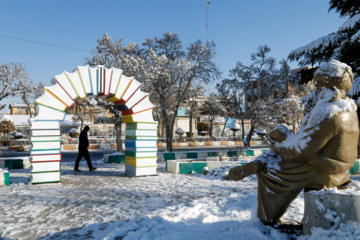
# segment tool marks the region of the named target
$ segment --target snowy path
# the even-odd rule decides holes
[[[286,239],[295,237],[280,232],[270,227],[264,226],[256,217],[257,198],[256,193],[256,182],[254,178],[249,178],[240,182],[224,181],[217,177],[196,174],[192,175],[177,175],[164,172],[164,165],[159,166],[159,176],[145,177],[128,177],[124,175],[124,165],[106,164],[97,161],[95,165],[99,169],[94,172],[88,172],[84,167],[81,173],[74,173],[71,165],[62,164],[62,184],[52,184],[30,185],[25,183],[29,173],[25,170],[11,171],[12,182],[11,186],[0,188],[0,238],[11,239],[165,239]],[[303,210],[303,200],[301,196],[296,199],[283,219],[290,222],[301,221]]]

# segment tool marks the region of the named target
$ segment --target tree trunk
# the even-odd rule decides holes
[[[169,152],[172,152],[173,148],[172,150],[173,134],[171,130],[171,123],[167,122],[166,125],[166,139],[167,137],[166,142],[167,143],[166,147]]]
[[[29,102],[26,97],[26,95],[27,94],[23,93],[23,99],[26,105],[27,105],[29,116],[31,119],[33,116],[31,111],[31,107]]]
[[[121,132],[122,126],[122,121],[120,120],[116,122],[115,123],[116,136],[117,152],[123,152],[122,145],[122,130]]]
[[[225,130],[228,119],[228,117],[226,117],[226,118],[223,129],[221,136],[222,137],[223,137]]]
[[[192,136],[192,130],[193,132],[192,125],[193,115],[191,111],[190,113],[189,128],[189,137],[191,140]]]
[[[242,138],[242,141],[245,137],[245,126],[243,116],[241,119],[242,136],[241,140]]]
[[[213,126],[213,120],[210,121],[209,119],[209,126],[210,124],[209,129],[209,134],[211,139],[212,137],[212,132],[213,128],[212,130]]]
[[[248,133],[246,137],[245,143],[243,140],[244,146],[244,148],[250,148],[250,143],[255,127],[253,124],[252,125],[249,132]]]

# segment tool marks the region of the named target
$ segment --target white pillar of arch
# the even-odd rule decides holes
[[[65,110],[73,105],[77,99],[81,99],[90,96],[94,96],[102,98],[117,105],[122,112],[122,121],[126,123],[125,142],[125,173],[132,176],[141,176],[156,175],[157,161],[157,122],[153,121],[152,110],[154,106],[149,100],[149,94],[140,91],[141,83],[133,78],[123,75],[121,69],[113,68],[108,69],[103,66],[99,65],[95,67],[83,66],[79,66],[71,73],[65,71],[60,74],[55,76],[56,84],[50,87],[45,87],[43,95],[36,100],[37,108],[37,114],[34,118],[30,119],[31,127],[31,140],[32,144],[31,155],[31,184],[42,183],[61,182],[61,147],[60,122],[64,120],[66,114]]]

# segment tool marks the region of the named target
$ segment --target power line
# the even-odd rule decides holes
[[[86,52],[90,52],[91,54],[91,51],[82,49],[69,47],[53,44],[52,44],[41,42],[30,40],[19,38],[13,37],[2,35],[0,33],[0,37],[11,39],[22,41],[38,44],[42,45],[46,45],[48,46],[61,48],[73,50]]]

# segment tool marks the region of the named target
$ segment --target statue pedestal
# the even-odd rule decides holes
[[[311,227],[320,227],[324,229],[338,228],[340,223],[345,223],[348,221],[352,221],[360,223],[360,191],[353,192],[346,190],[338,190],[334,191],[313,191],[304,193],[305,205],[305,209],[303,223],[303,235],[311,234]]]

